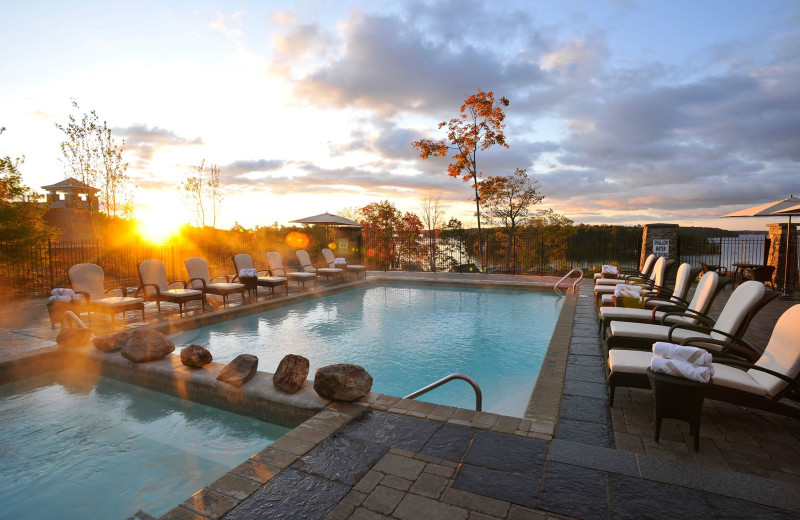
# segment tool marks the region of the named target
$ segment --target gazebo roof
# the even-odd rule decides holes
[[[101,191],[98,189],[90,186],[74,178],[70,177],[57,183],[46,186],[41,186],[42,189],[50,191],[75,191],[95,193]]]

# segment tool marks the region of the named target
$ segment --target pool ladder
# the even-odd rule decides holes
[[[431,391],[451,381],[459,379],[467,382],[473,387],[476,397],[476,411],[482,411],[482,393],[478,384],[470,377],[464,374],[458,373],[453,373],[408,395],[403,398],[406,399],[413,399]]]
[[[559,280],[554,287],[554,291],[560,294],[559,285],[567,279],[570,275],[576,271],[580,273],[580,277],[573,283],[572,287],[573,293],[577,292],[577,286],[582,280],[584,276],[583,270],[580,268],[574,268],[569,271],[566,275]]]

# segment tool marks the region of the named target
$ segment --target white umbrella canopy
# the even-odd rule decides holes
[[[360,224],[347,218],[325,212],[325,213],[313,216],[303,218],[291,221],[293,223],[326,225],[351,226],[360,227]],[[800,203],[799,199],[797,203]]]
[[[783,295],[787,295],[788,279],[788,268],[790,259],[789,243],[791,228],[791,216],[800,216],[800,199],[791,195],[785,199],[772,202],[752,207],[722,216],[722,218],[729,217],[765,217],[788,216],[788,221],[786,247],[786,257],[785,266]]]

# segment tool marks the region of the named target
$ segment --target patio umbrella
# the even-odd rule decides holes
[[[722,216],[722,218],[729,217],[765,217],[788,216],[787,238],[783,296],[787,295],[788,277],[788,268],[790,259],[789,244],[790,246],[791,216],[800,216],[800,199],[791,195],[788,198],[752,207]]]
[[[291,223],[312,224],[323,225],[326,230],[326,235],[327,239],[332,239],[330,228],[332,226],[360,227],[360,224],[347,218],[325,212],[326,213],[290,221]]]

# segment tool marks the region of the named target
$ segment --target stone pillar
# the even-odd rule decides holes
[[[640,258],[639,269],[643,268],[644,260],[649,254],[654,253],[658,256],[665,256],[669,259],[679,260],[678,241],[678,224],[655,223],[644,225],[642,244],[642,249]],[[654,250],[654,240],[655,242],[656,250]]]
[[[783,290],[787,257],[786,253],[787,239],[787,233],[790,233],[788,276],[789,283],[788,288],[792,288],[797,279],[798,273],[797,269],[798,261],[796,254],[798,246],[797,237],[797,227],[794,223],[790,232],[788,229],[788,223],[772,224],[767,225],[769,232],[770,247],[767,259],[767,265],[775,266],[775,271],[773,275],[773,281],[777,290]]]

